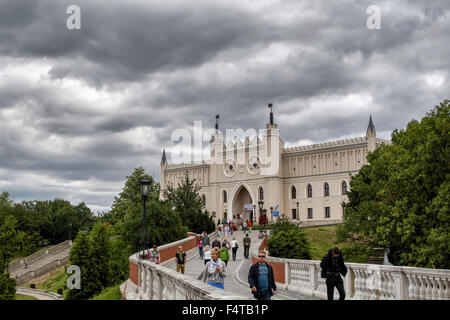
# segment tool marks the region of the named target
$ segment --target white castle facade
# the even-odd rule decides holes
[[[243,144],[240,140],[234,143],[229,142],[226,146],[216,123],[216,130],[210,141],[210,160],[199,163],[179,164],[168,164],[164,150],[161,164],[160,199],[169,184],[175,186],[183,180],[186,174],[198,184],[206,208],[212,215],[216,221],[223,218],[240,221],[251,220],[255,223],[275,222],[277,218],[271,212],[275,209],[281,214],[285,214],[295,223],[301,222],[302,226],[325,225],[341,223],[343,218],[343,209],[342,202],[347,201],[346,191],[350,191],[350,178],[367,162],[366,155],[382,144],[391,142],[377,138],[371,115],[365,137],[361,137],[298,147],[286,148],[280,137],[278,125],[273,122],[273,113],[270,112],[270,122],[266,124],[262,139],[255,137],[251,142],[248,136]]]

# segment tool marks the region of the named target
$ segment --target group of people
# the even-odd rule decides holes
[[[204,231],[198,243],[199,253],[200,257],[204,259],[205,267],[203,275],[203,281],[217,288],[224,289],[224,279],[226,276],[226,269],[230,256],[229,250],[232,249],[232,258],[235,262],[237,251],[239,246],[235,238],[230,243],[225,236],[221,241],[217,238],[210,244],[210,238]],[[273,295],[277,293],[277,289],[274,274],[273,267],[266,262],[266,253],[263,249],[258,252],[258,261],[250,267],[248,275],[248,282],[253,296],[258,300],[270,300]],[[344,262],[341,249],[340,251],[337,247],[330,250],[323,258],[320,264],[321,270],[321,277],[326,279],[327,293],[328,300],[333,300],[334,288],[338,290],[340,300],[345,300],[345,293],[343,281],[341,275],[345,277],[347,273],[347,268]],[[179,246],[175,256],[177,272],[185,273],[186,255],[182,246]],[[157,247],[155,244],[149,254],[149,260],[158,264],[162,261]],[[249,260],[249,252],[251,240],[247,232],[243,240],[244,252],[244,258]]]

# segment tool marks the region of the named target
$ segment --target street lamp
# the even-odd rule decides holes
[[[149,198],[150,190],[151,185],[152,183],[151,179],[147,178],[143,178],[140,180],[141,188],[141,197],[143,201],[143,230],[141,236],[141,242],[142,254],[139,255],[139,259],[147,259],[148,257],[148,248],[146,233],[146,203]]]
[[[260,218],[260,222],[261,220],[261,216],[264,220],[263,223],[265,226],[265,217],[263,215],[263,207],[264,201],[261,200],[258,202],[260,215],[259,214]]]
[[[271,222],[273,225],[273,207],[270,207],[271,217]]]
[[[256,222],[256,205],[253,205],[253,211],[252,216],[253,220],[252,221],[253,223]]]

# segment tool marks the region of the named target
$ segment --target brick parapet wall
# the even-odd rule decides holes
[[[158,247],[161,259],[161,263],[174,258],[179,246],[183,246],[183,251],[187,252],[188,251],[197,247],[198,241],[200,235],[193,233],[189,232],[187,238],[180,240]],[[130,261],[130,280],[136,285],[138,285],[138,266]]]

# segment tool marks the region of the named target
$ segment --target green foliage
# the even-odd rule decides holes
[[[121,300],[122,296],[120,290],[120,285],[114,285],[116,286],[109,287],[103,290],[102,292],[91,299],[89,300]]]
[[[311,259],[310,248],[309,244],[304,233],[299,229],[291,229],[287,231],[281,230],[271,236],[268,241],[268,245],[269,251],[271,256],[283,258],[294,259]]]
[[[80,231],[77,236],[73,244],[69,257],[70,264],[79,266],[81,273],[81,289],[73,289],[68,292],[66,298],[68,300],[85,300],[91,297],[101,291],[101,283],[97,276],[97,272],[92,272],[94,269],[92,258],[92,245],[91,240],[87,233]]]
[[[15,279],[10,278],[10,277],[9,273],[0,273],[0,300],[15,300],[16,284],[16,283]]]
[[[181,217],[183,225],[186,225],[190,231],[197,233],[201,233],[205,231],[209,233],[215,229],[215,225],[208,212],[204,210],[204,206],[202,198],[199,194],[200,187],[195,184],[196,179],[190,180],[187,174],[185,176],[184,181],[175,188],[171,185],[168,185],[167,189],[164,193],[165,198],[172,203],[176,211]]]
[[[0,228],[0,271],[2,272],[6,269],[8,264],[16,251],[22,246],[24,235],[24,233],[17,229],[17,220],[12,216],[6,216]]]
[[[98,222],[93,228],[91,233],[92,245],[91,257],[92,265],[90,272],[99,280],[101,287],[107,287],[110,282],[110,270],[109,266],[110,258],[110,242],[108,233],[106,225],[102,223]]]
[[[17,229],[25,233],[23,245],[20,249],[20,255],[23,256],[29,255],[40,249],[43,242],[58,243],[69,239],[70,229],[70,223],[72,223],[72,238],[81,229],[91,229],[95,219],[88,207],[83,203],[73,206],[68,201],[60,199],[56,199],[52,201],[24,201],[20,203],[15,203],[10,199],[8,192],[3,192],[0,196],[0,224],[1,226],[7,216],[13,216],[17,221]]]
[[[281,231],[299,230],[299,224],[296,224],[292,223],[288,216],[284,215],[286,214],[281,214],[277,221],[273,226],[273,234],[275,234]]]
[[[110,217],[113,223],[116,234],[121,236],[126,246],[130,246],[134,252],[140,250],[140,243],[142,232],[143,210],[143,203],[141,199],[140,179],[146,177],[154,181],[151,176],[146,175],[143,168],[136,168],[132,175],[127,177],[124,187],[118,197],[116,197],[112,207]],[[168,202],[163,202],[159,201],[159,184],[153,183],[151,186],[150,197],[146,204],[146,236],[150,246],[154,244],[161,245],[185,238],[187,234],[187,228],[183,226],[179,215],[172,209],[172,205]]]
[[[124,281],[129,278],[129,258],[133,252],[130,247],[126,245],[124,241],[117,237],[117,238],[112,240],[111,245],[111,251],[109,264],[110,274],[110,285],[120,284]]]
[[[392,137],[392,145],[379,147],[367,157],[370,164],[363,166],[358,174],[351,179],[351,190],[348,194],[349,202],[345,204],[344,224],[340,234],[341,239],[346,239],[366,247],[382,247],[390,249],[392,262],[397,265],[434,268],[450,268],[450,210],[449,206],[450,176],[450,101],[446,100],[430,112],[419,122],[415,120],[409,122],[405,130],[394,130]]]

